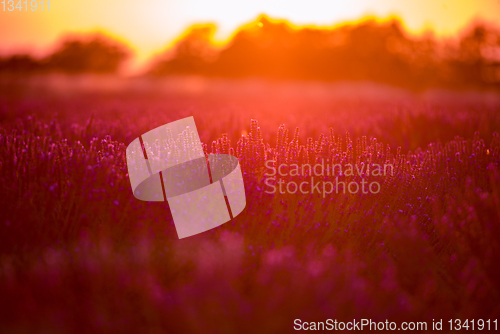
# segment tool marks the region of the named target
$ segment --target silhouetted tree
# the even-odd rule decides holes
[[[118,71],[120,67],[130,56],[130,51],[126,46],[112,39],[99,34],[80,37],[67,37],[50,57],[48,57],[48,66],[51,70],[55,70],[70,73],[82,73],[86,72],[101,73],[113,73]]]
[[[161,75],[177,73],[201,73],[206,71],[206,64],[212,60],[216,53],[212,43],[212,38],[216,28],[215,25],[209,24],[204,25],[196,25],[189,28],[183,35],[171,53],[167,53],[154,61],[153,69],[151,73],[157,75]]]
[[[41,71],[44,67],[43,62],[32,57],[29,55],[21,54],[19,55],[15,55],[8,57],[4,58],[0,58],[0,73],[3,72],[18,74],[24,74],[36,72]]]

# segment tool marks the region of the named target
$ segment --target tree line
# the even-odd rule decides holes
[[[263,15],[254,22],[238,29],[229,42],[220,48],[213,43],[215,25],[196,25],[190,28],[174,46],[152,60],[144,74],[149,76],[192,75],[233,78],[238,77],[259,77],[282,80],[304,80],[337,81],[369,80],[418,90],[430,87],[500,89],[500,32],[494,27],[479,23],[471,26],[454,41],[438,40],[429,34],[416,37],[408,34],[397,19],[381,22],[366,20],[356,24],[345,25],[330,29],[313,27],[297,28],[282,20],[273,20]],[[4,71],[28,73],[47,71],[59,71],[69,73],[116,73],[132,53],[124,44],[102,35],[93,35],[85,37],[66,38],[52,54],[43,59],[36,59],[28,55],[16,55],[0,60],[0,72]]]

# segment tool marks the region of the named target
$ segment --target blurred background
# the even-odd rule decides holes
[[[431,88],[498,90],[500,82],[500,33],[497,24],[500,11],[500,2],[496,0],[466,1],[381,1],[361,0],[348,5],[337,1],[316,0],[309,2],[273,0],[238,4],[225,0],[205,2],[195,0],[181,1],[108,1],[78,1],[52,4],[50,11],[28,10],[0,11],[0,76],[37,76],[52,73],[78,74],[87,73],[108,74],[132,77],[196,76],[226,78],[255,78],[336,82],[341,81],[369,81],[403,87],[419,91]]]

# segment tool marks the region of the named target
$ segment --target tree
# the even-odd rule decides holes
[[[216,51],[213,46],[212,39],[216,29],[215,25],[211,24],[205,24],[201,25],[195,25],[189,28],[180,38],[174,47],[173,53],[167,52],[153,62],[152,69],[150,73],[156,75],[160,75],[182,73],[192,73],[205,74],[206,67],[206,63],[212,61],[214,56],[216,56]]]
[[[71,36],[65,38],[59,47],[48,59],[48,69],[70,73],[82,73],[86,72],[95,73],[115,73],[130,56],[131,52],[126,46],[110,38],[100,34],[95,34],[84,37],[79,37]]]
[[[6,72],[19,74],[23,74],[37,72],[43,69],[43,63],[29,55],[23,54],[18,55],[13,55],[9,57],[5,58],[0,58],[0,72]]]

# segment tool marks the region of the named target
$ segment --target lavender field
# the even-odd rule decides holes
[[[416,93],[366,82],[329,84],[188,78],[117,81],[113,79],[80,77],[35,77],[29,82],[0,78],[0,333],[97,333],[106,332],[155,333],[273,333],[294,332],[294,319],[311,321],[367,319],[398,322],[461,319],[496,319],[500,318],[500,96],[491,93],[431,91]],[[234,220],[207,232],[179,241],[167,203],[141,202],[133,197],[127,174],[125,148],[137,136],[162,124],[193,115],[206,152],[235,154],[242,167],[248,204]],[[266,194],[265,161],[274,160],[279,163],[314,164],[323,159],[330,163],[393,164],[394,174],[382,179],[379,194]]]

